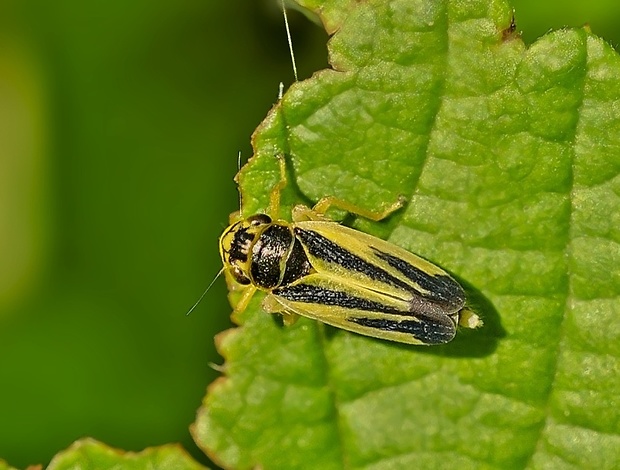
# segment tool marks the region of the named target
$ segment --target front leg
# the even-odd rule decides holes
[[[282,318],[283,322],[285,326],[291,326],[298,320],[299,316],[295,313],[286,310],[284,306],[278,302],[274,295],[268,294],[264,299],[262,303],[262,307],[265,312],[273,314],[280,314]]]

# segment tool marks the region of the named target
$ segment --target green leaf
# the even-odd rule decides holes
[[[66,450],[56,455],[46,470],[97,470],[116,469],[137,470],[141,469],[200,470],[206,468],[195,462],[179,445],[168,445],[149,448],[137,453],[121,451],[110,447],[93,439],[83,439],[76,442]]]
[[[328,48],[333,70],[324,70],[292,86],[253,135],[255,155],[239,174],[245,216],[267,208],[269,192],[278,179],[276,155],[285,153],[290,170],[283,217],[292,203],[310,203],[330,194],[370,209],[379,209],[404,194],[409,204],[385,224],[354,220],[355,227],[384,237],[441,265],[463,282],[486,324],[481,330],[460,332],[452,343],[434,348],[400,345],[347,333],[305,319],[286,329],[261,310],[259,294],[236,320],[242,326],[218,336],[217,345],[225,360],[225,377],[211,385],[192,431],[198,444],[224,468],[347,468],[614,468],[620,460],[620,107],[620,59],[613,49],[586,29],[553,31],[527,48],[513,30],[511,5],[499,0],[398,0],[382,1],[308,0],[303,4],[318,13],[332,37]]]

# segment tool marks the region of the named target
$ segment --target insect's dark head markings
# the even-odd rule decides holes
[[[230,225],[224,232],[220,238],[220,254],[224,266],[228,266],[231,273],[237,282],[244,285],[250,284],[251,280],[249,275],[251,262],[251,250],[256,241],[264,230],[272,224],[272,219],[268,216],[264,214],[258,214],[245,219],[241,220]]]

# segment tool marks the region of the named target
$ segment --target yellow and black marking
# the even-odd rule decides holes
[[[245,291],[235,310],[242,312],[257,289],[268,293],[262,308],[271,313],[282,313],[289,324],[299,315],[360,334],[410,344],[440,344],[452,341],[458,325],[474,329],[482,325],[480,318],[465,307],[465,294],[461,286],[441,268],[395,245],[327,219],[324,214],[331,205],[374,220],[380,220],[403,205],[402,199],[381,214],[366,211],[334,198],[323,198],[312,210],[305,206],[296,206],[292,212],[292,222],[278,219],[280,190],[286,185],[284,159],[280,158],[281,180],[272,191],[268,215],[260,214],[244,219],[233,213],[231,224],[220,238],[220,251],[225,271],[238,283],[244,286]]]

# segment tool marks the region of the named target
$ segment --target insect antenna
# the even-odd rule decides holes
[[[216,275],[214,278],[207,287],[199,298],[194,304],[188,311],[185,316],[187,316],[198,306],[217,279],[222,275],[225,269],[224,266]]]
[[[293,47],[290,31],[288,19],[287,12],[285,4],[285,0],[281,0],[281,2],[283,13],[285,26],[287,37],[291,58],[295,81],[298,81],[298,76],[295,57]]]
[[[242,196],[240,187],[238,185],[237,190],[238,190],[239,204],[239,213],[241,213],[242,203]],[[241,151],[239,151],[238,154],[237,164],[238,168],[237,169],[237,173],[239,173],[241,169]]]

